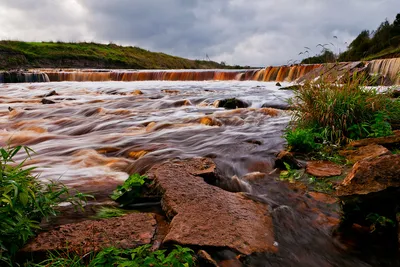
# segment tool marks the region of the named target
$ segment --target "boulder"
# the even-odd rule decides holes
[[[342,174],[342,168],[338,165],[329,161],[308,161],[306,167],[306,171],[307,173],[317,177],[325,177],[338,176]]]
[[[347,161],[353,164],[361,160],[368,159],[376,158],[380,156],[387,155],[391,154],[391,152],[383,146],[375,144],[371,144],[369,145],[360,147],[356,149],[350,150],[344,150],[339,152],[340,155],[346,157]]]
[[[351,172],[347,176],[338,188],[337,192],[338,196],[363,195],[381,191],[391,187],[400,187],[400,155],[386,155],[378,158],[368,159],[357,162],[353,167]]]
[[[250,200],[240,193],[232,193],[206,183],[203,178],[194,174],[211,175],[216,166],[211,159],[198,158],[189,160],[177,161],[170,161],[156,165],[147,173],[148,177],[154,179],[155,185],[162,196],[162,207],[171,221],[169,230],[163,242],[168,243],[175,243],[188,246],[198,246],[227,248],[247,255],[258,252],[275,252],[277,248],[273,246],[274,242],[274,236],[272,219],[267,205]]]
[[[59,226],[54,229],[47,232],[40,233],[37,237],[30,241],[22,250],[22,252],[29,253],[53,251],[65,250],[87,252],[100,250],[105,247],[112,246],[127,249],[151,243],[156,231],[157,223],[156,224],[155,214],[147,213],[133,213],[120,217],[94,221],[89,220],[78,223]]]
[[[276,84],[276,86],[280,86],[278,87],[282,86],[278,81]]]
[[[219,100],[218,103],[217,107],[222,107],[226,109],[230,109],[245,108],[249,107],[249,104],[242,100],[235,98],[231,98],[227,99]]]

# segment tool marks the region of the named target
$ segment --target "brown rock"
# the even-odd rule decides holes
[[[390,187],[400,187],[400,155],[386,155],[378,158],[359,161],[354,165],[352,170],[338,188],[337,192],[338,196],[359,195],[363,195],[384,190]]]
[[[346,150],[340,151],[340,155],[344,156],[350,163],[354,163],[361,160],[365,159],[369,159],[376,158],[383,155],[387,155],[391,154],[391,152],[383,146],[375,144],[371,144],[369,145],[360,147],[360,148],[353,150]]]
[[[162,195],[162,206],[168,217],[172,218],[169,231],[163,242],[169,242],[187,245],[229,248],[247,255],[257,252],[275,252],[273,226],[271,217],[265,204],[255,202],[238,193],[227,192],[218,187],[207,184],[204,179],[192,174],[204,170],[209,170],[215,164],[209,159],[196,158],[191,160],[168,162],[154,166],[147,175],[155,177],[155,183]]]
[[[342,170],[340,166],[336,164],[329,161],[308,161],[306,167],[306,172],[314,176],[319,177],[323,177],[338,176],[342,174]]]
[[[400,143],[400,130],[395,130],[393,135],[385,137],[372,138],[368,138],[355,141],[351,142],[349,145],[349,147],[355,147],[366,146],[371,144],[384,145],[393,145],[399,143]]]
[[[325,203],[328,204],[333,204],[337,202],[338,201],[337,198],[330,196],[330,195],[318,192],[308,192],[309,195],[314,199],[319,202]]]
[[[22,250],[24,252],[41,252],[68,249],[72,251],[82,251],[82,253],[86,253],[90,251],[96,251],[108,246],[115,246],[121,248],[131,248],[150,243],[155,233],[156,227],[155,215],[147,213],[134,213],[121,217],[102,220],[90,221],[84,221],[80,223],[62,225],[51,231],[41,233],[34,239],[25,246]]]
[[[295,159],[294,154],[291,152],[290,152],[283,150],[276,156],[275,165],[276,168],[279,168],[285,170],[286,168],[287,167],[283,164],[285,163],[289,164],[291,169],[299,169],[303,167],[301,163]]]
[[[199,250],[197,254],[198,258],[199,258],[199,262],[201,265],[202,266],[216,267],[220,267],[216,261],[211,257],[211,255],[205,251],[203,250]]]

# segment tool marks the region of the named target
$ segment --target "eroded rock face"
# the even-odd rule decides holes
[[[378,158],[363,160],[356,163],[351,171],[339,187],[337,193],[339,196],[358,195],[363,195],[381,191],[391,187],[400,187],[400,155],[386,155]]]
[[[114,246],[121,248],[131,248],[150,243],[156,231],[156,220],[154,214],[146,213],[134,213],[122,217],[92,221],[86,221],[79,223],[62,225],[48,232],[41,233],[21,250],[28,253],[41,252],[70,249],[72,251],[82,251],[82,253],[86,253],[90,251],[96,251],[105,247]]]
[[[231,193],[206,183],[202,177],[194,175],[198,173],[204,174],[214,170],[215,166],[211,159],[192,159],[192,160],[168,162],[155,166],[149,171],[148,176],[154,179],[155,183],[162,195],[162,205],[164,210],[171,219],[170,229],[163,243],[171,242],[186,245],[220,247],[229,248],[243,254],[249,254],[257,252],[275,252],[277,248],[273,246],[274,240],[273,226],[267,205],[250,200],[240,193]]]
[[[360,160],[376,158],[380,156],[387,155],[391,154],[391,152],[383,146],[375,144],[371,144],[369,145],[360,147],[360,148],[353,150],[345,150],[340,152],[340,155],[345,156],[347,160],[351,163],[355,163]]]
[[[342,170],[341,167],[336,164],[329,161],[308,161],[306,167],[306,172],[317,177],[323,177],[338,176],[342,174]]]

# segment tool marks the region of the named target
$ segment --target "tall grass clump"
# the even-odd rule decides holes
[[[306,129],[311,133],[319,137],[323,142],[333,144],[344,144],[353,139],[359,139],[367,137],[375,137],[392,135],[391,122],[400,120],[400,104],[399,100],[394,100],[390,98],[389,94],[379,92],[377,89],[365,87],[368,81],[363,75],[353,75],[343,84],[332,82],[327,82],[323,79],[305,82],[296,92],[292,100],[292,104],[296,110],[293,115],[292,122],[287,131],[287,136],[297,131]]]
[[[68,201],[73,204],[82,206],[89,195],[78,193],[73,196],[69,194],[68,188],[61,184],[52,182],[47,184],[44,184],[38,181],[38,177],[32,174],[34,167],[28,168],[23,167],[25,160],[19,163],[14,162],[14,158],[17,153],[24,149],[28,159],[32,150],[26,147],[18,146],[16,147],[0,148],[0,266],[12,266],[15,253],[33,236],[39,228],[39,224],[43,218],[48,218],[57,214],[57,208],[60,202]]]

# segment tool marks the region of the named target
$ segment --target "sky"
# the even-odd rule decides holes
[[[364,29],[374,30],[387,18],[391,23],[400,9],[400,0],[0,0],[0,39],[28,41],[80,41],[106,43],[112,42],[119,45],[136,46],[152,51],[160,52],[193,59],[210,59],[232,65],[267,66],[288,64],[320,52],[322,44],[336,53],[342,52],[351,41]],[[299,54],[306,51],[309,53]]]

